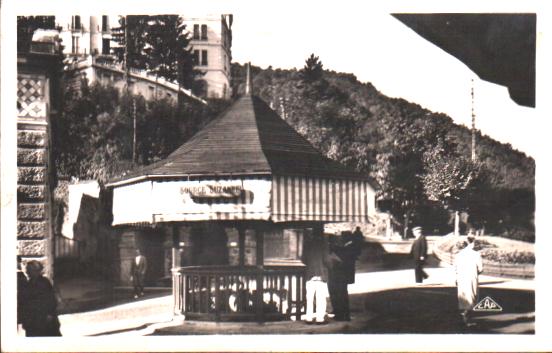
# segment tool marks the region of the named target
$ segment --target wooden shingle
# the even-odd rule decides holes
[[[242,175],[255,175],[259,174],[305,176],[344,179],[367,179],[366,176],[348,168],[324,156],[286,122],[260,98],[252,95],[243,95],[223,113],[165,159],[134,172],[116,183],[140,177],[163,178],[164,176],[172,178],[193,176]]]

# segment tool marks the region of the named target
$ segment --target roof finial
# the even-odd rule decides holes
[[[250,95],[251,93],[251,83],[250,66],[250,62],[246,63],[246,82],[245,91],[245,95]]]

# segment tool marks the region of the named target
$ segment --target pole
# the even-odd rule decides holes
[[[133,139],[132,160],[134,165],[136,163],[137,151],[137,127],[136,106],[136,102],[133,96],[132,101],[133,122]]]
[[[263,305],[264,303],[263,298],[264,292],[263,279],[264,271],[263,267],[264,263],[264,236],[263,231],[259,225],[255,226],[256,246],[256,269],[257,273],[256,280],[256,293],[255,298],[256,318],[259,323],[264,321]]]
[[[474,99],[474,81],[472,77],[471,82],[471,109],[472,125],[471,134],[472,132],[471,151],[471,160],[474,161],[476,160],[476,150],[475,152],[476,144],[476,133],[475,120]]]
[[[127,94],[129,90],[129,86],[128,57],[128,25],[127,16],[124,16],[124,39],[125,37],[124,44],[124,54],[123,63],[124,79],[125,79]]]
[[[124,49],[123,72],[126,86],[126,90],[127,96],[131,96],[130,87],[130,66],[128,62],[128,45],[129,41],[128,28],[128,20],[127,16],[124,16],[124,32],[125,42]],[[136,142],[137,138],[136,133],[136,124],[137,126],[136,117],[136,103],[134,97],[132,97],[132,113],[131,111],[133,122],[133,134],[132,157],[132,163],[135,164],[136,162]]]

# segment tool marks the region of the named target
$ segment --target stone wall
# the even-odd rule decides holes
[[[43,262],[45,275],[53,280],[53,254],[51,222],[51,200],[52,182],[50,166],[50,134],[49,129],[50,115],[50,80],[47,67],[40,71],[40,66],[32,65],[32,57],[18,58],[18,92],[17,111],[18,115],[17,134],[17,169],[18,175],[17,184],[17,252],[22,258],[23,262],[31,260],[37,260]]]

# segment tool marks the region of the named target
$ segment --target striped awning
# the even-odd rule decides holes
[[[274,176],[272,182],[271,213],[271,219],[276,222],[293,221],[354,222],[367,222],[369,215],[373,215],[375,211],[375,192],[371,185],[366,180],[352,180],[306,177],[282,176]]]
[[[286,176],[251,176],[238,178],[165,181],[150,180],[113,188],[113,225],[132,224],[152,224],[166,222],[224,220],[258,220],[278,222],[309,221],[334,222],[367,222],[369,217],[375,210],[375,192],[367,181],[359,180],[348,180]]]

